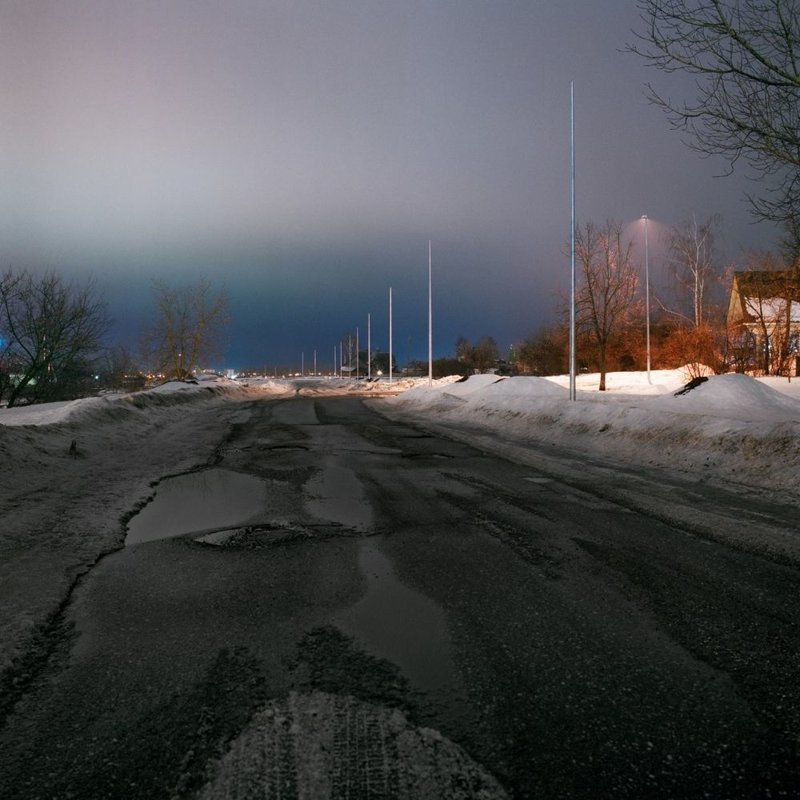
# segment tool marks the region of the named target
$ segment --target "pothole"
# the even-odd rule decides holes
[[[391,562],[380,549],[381,536],[361,541],[358,562],[367,583],[366,592],[354,605],[337,613],[335,622],[339,628],[363,644],[366,650],[401,667],[404,673],[417,686],[425,690],[435,691],[449,685],[455,672],[446,617],[442,609],[430,598],[403,584],[397,577]]]
[[[307,512],[317,519],[335,523],[349,529],[364,532],[371,530],[374,521],[372,509],[360,480],[352,470],[328,460],[314,477],[306,483],[304,505]]]
[[[128,533],[124,544],[129,545],[201,532],[210,532],[245,524],[255,517],[264,518],[268,503],[266,482],[254,476],[223,469],[214,468],[164,479],[158,486],[152,500],[128,522]]]
[[[290,523],[278,523],[274,524],[264,524],[234,527],[207,533],[194,539],[196,543],[227,549],[258,549],[271,547],[299,540],[306,540],[313,537],[312,532],[301,526],[297,526]]]

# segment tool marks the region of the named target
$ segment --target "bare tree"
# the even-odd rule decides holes
[[[155,360],[156,370],[168,376],[183,379],[191,375],[203,361],[217,355],[228,319],[229,299],[223,288],[215,292],[207,280],[201,279],[197,284],[187,287],[173,287],[160,280],[154,282],[156,318],[146,338],[149,352]]]
[[[786,262],[793,265],[796,270],[800,273],[800,206],[798,206],[793,214],[789,215],[784,221],[783,228],[783,233],[780,242],[780,246],[782,254]]]
[[[638,285],[638,274],[631,257],[633,241],[622,241],[622,226],[618,223],[608,222],[600,230],[590,222],[576,232],[576,254],[580,264],[581,282],[576,298],[577,312],[577,326],[587,331],[597,348],[601,392],[606,389],[607,358],[609,349],[634,310],[634,301]]]
[[[499,353],[497,345],[495,341],[491,336],[485,335],[480,338],[473,349],[473,365],[479,372],[483,373],[495,367],[499,358]]]
[[[731,172],[740,160],[752,167],[760,178],[768,177],[773,188],[762,198],[750,198],[757,216],[783,222],[800,213],[800,75],[799,71],[800,13],[796,0],[637,0],[643,26],[630,50],[644,57],[647,63],[669,73],[682,72],[695,76],[696,97],[688,102],[673,101],[648,85],[651,101],[665,109],[674,127],[690,133],[690,146],[702,153],[720,155],[727,159]]]
[[[456,345],[456,357],[458,361],[465,365],[469,369],[473,369],[474,353],[474,346],[462,334],[457,338]]]
[[[24,398],[28,403],[70,398],[83,389],[91,372],[91,361],[98,355],[110,324],[106,303],[98,298],[92,280],[81,286],[64,283],[61,277],[52,271],[38,276],[25,270],[16,272],[10,269],[0,279],[0,327],[3,343],[1,368],[6,374],[0,381],[0,388],[5,391],[9,408]]]
[[[341,340],[341,368],[351,377],[355,376],[357,371],[357,337],[351,333],[347,333]]]
[[[9,334],[9,324],[7,320],[7,315],[5,298],[12,296],[17,278],[10,271],[0,276],[0,298],[4,301],[0,309],[0,403],[6,398],[13,383],[12,366],[14,359],[14,352]]]
[[[708,368],[716,373],[724,371],[726,366],[724,359],[725,341],[725,327],[704,323],[696,327],[679,324],[673,326],[662,348],[662,357],[670,366],[681,367],[692,377],[699,377],[707,374]]]
[[[567,331],[555,326],[543,328],[527,337],[517,346],[517,360],[525,372],[535,375],[553,375],[562,373],[567,371]]]
[[[687,301],[688,309],[670,311],[682,317],[695,329],[703,327],[708,320],[708,308],[712,286],[718,275],[714,250],[714,230],[720,222],[719,217],[714,215],[700,225],[695,216],[672,228],[668,236],[669,260],[679,297]]]
[[[117,389],[138,389],[143,388],[145,379],[138,365],[126,347],[119,343],[107,350],[103,359],[102,368],[104,382],[107,387]]]

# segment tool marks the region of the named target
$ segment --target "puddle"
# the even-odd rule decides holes
[[[321,471],[305,484],[305,509],[316,518],[336,523],[346,527],[362,531],[370,530],[373,523],[372,509],[364,494],[363,486],[353,471],[339,465],[325,465]]]
[[[152,500],[135,516],[129,521],[126,545],[174,537],[190,533],[243,524],[258,514],[264,515],[267,505],[267,491],[265,481],[256,477],[222,469],[211,469],[166,479],[160,483]]]
[[[417,687],[427,690],[436,690],[453,683],[455,673],[445,615],[441,608],[426,596],[405,586],[397,580],[390,562],[377,547],[382,537],[376,536],[362,541],[359,552],[359,566],[368,580],[367,592],[355,605],[337,615],[336,624],[341,630],[359,640],[371,653],[395,663]]]

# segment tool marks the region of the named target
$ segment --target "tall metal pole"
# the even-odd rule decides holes
[[[571,210],[570,233],[570,257],[571,267],[570,290],[570,335],[569,340],[570,344],[569,363],[569,400],[576,401],[576,272],[575,243],[576,221],[575,186],[575,146],[574,123],[574,82],[570,82],[570,206]]]
[[[432,385],[433,370],[432,365],[433,344],[432,323],[432,271],[431,248],[431,240],[429,240],[428,265],[429,266],[428,283],[429,294],[428,301],[428,376],[429,387]]]
[[[317,351],[318,350],[314,349],[313,354],[313,365],[314,363],[313,372],[314,376],[316,376],[317,372]]]
[[[392,348],[393,344],[392,333],[392,289],[390,286],[389,291],[389,382],[392,383],[393,361],[393,352]]]
[[[360,348],[359,333],[359,329],[357,326],[356,331],[356,378],[359,379],[360,377],[360,370],[359,372],[360,364]]]
[[[367,378],[371,380],[371,315],[372,314],[368,313],[368,342],[367,365]]]
[[[645,273],[646,307],[646,361],[647,377],[648,383],[652,383],[651,378],[651,355],[650,332],[650,310],[649,287],[649,258],[648,235],[648,216],[643,214],[644,226],[645,248]]]

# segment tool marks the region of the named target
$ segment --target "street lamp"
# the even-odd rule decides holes
[[[577,396],[576,389],[576,243],[575,239],[576,227],[576,198],[575,175],[576,171],[575,156],[575,126],[574,103],[574,82],[570,81],[570,88],[570,288],[569,353],[569,401],[576,401]]]
[[[644,223],[645,255],[645,283],[646,305],[646,361],[647,377],[648,383],[651,383],[651,360],[650,337],[650,310],[649,287],[649,258],[648,235],[648,216],[643,214],[642,219]]]
[[[428,385],[431,386],[433,373],[432,362],[433,345],[432,322],[432,277],[431,244],[431,240],[429,240],[428,257],[428,346]]]

